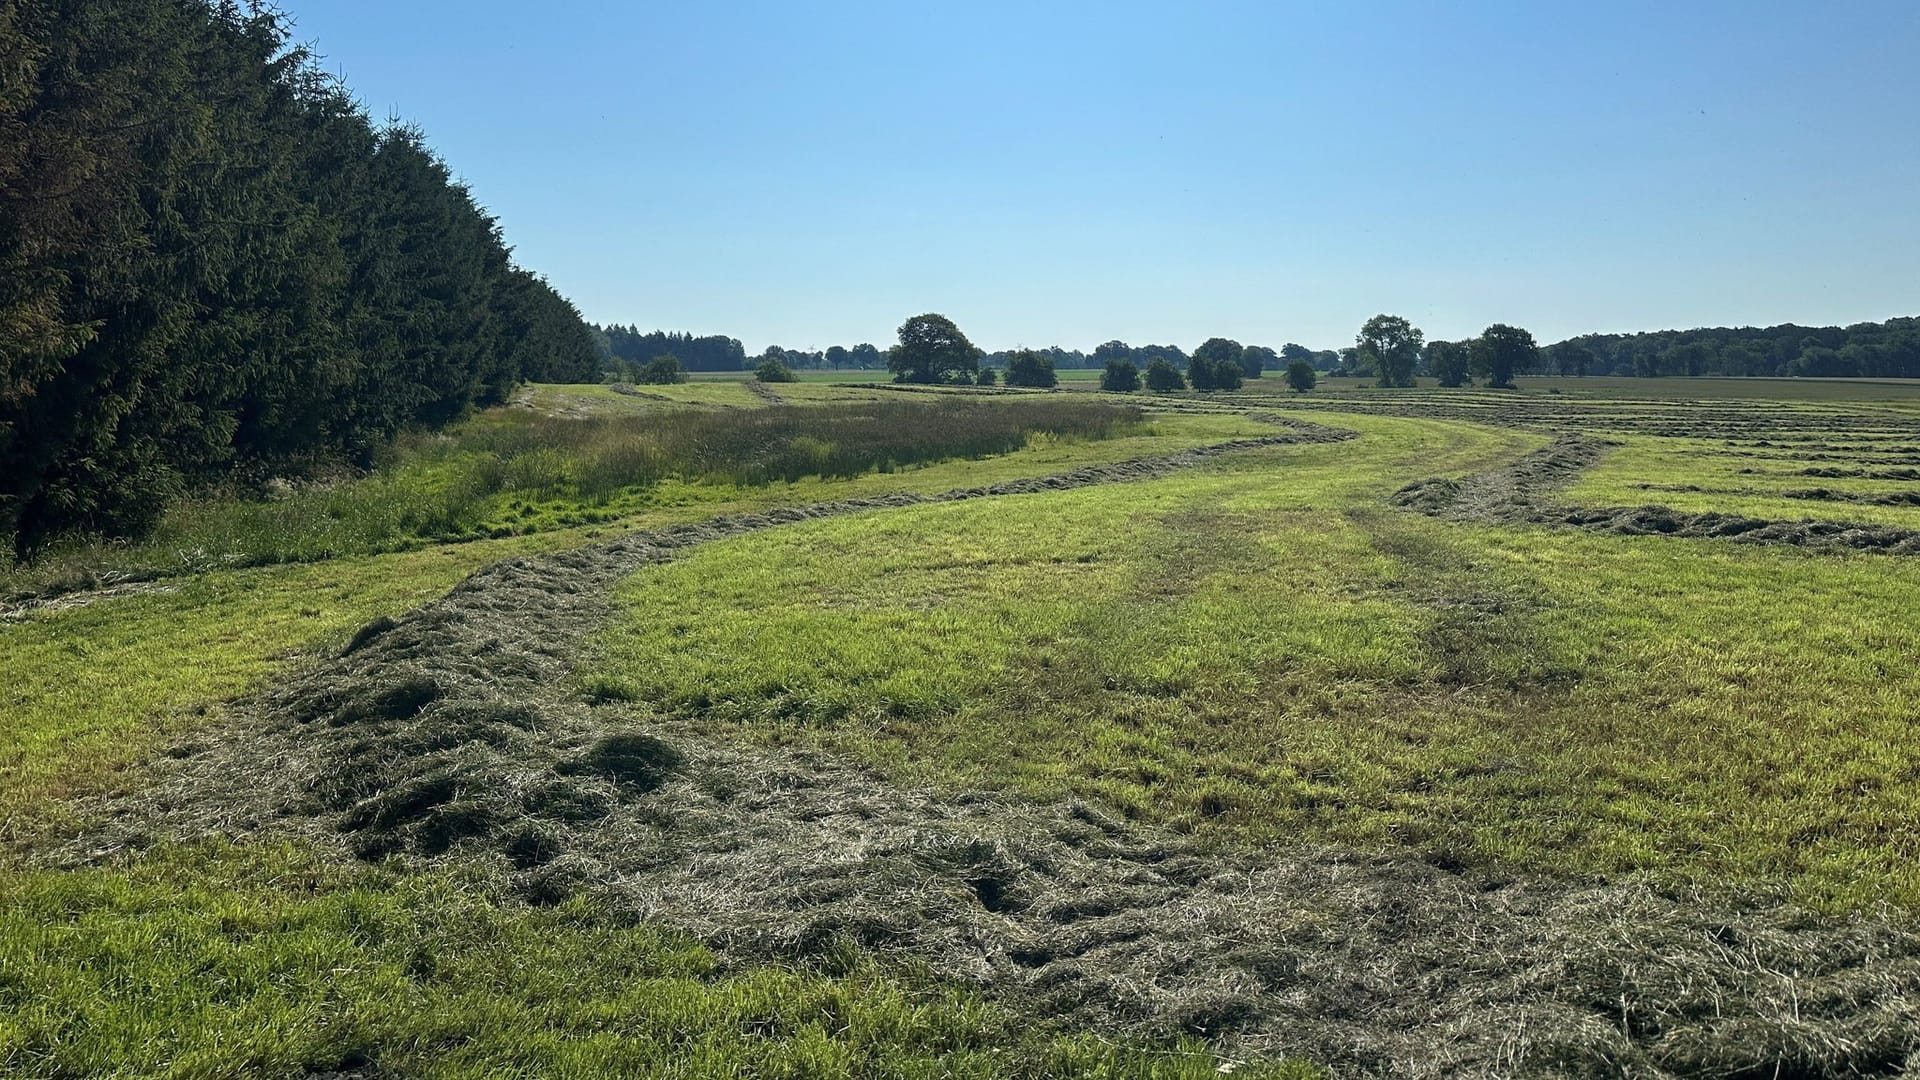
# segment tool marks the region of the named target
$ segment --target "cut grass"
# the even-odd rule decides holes
[[[758,408],[767,406],[766,401],[750,391],[743,380],[716,380],[712,381],[693,381],[677,384],[649,384],[632,387],[641,394],[694,406],[734,408]]]
[[[1437,522],[1383,506],[1406,480],[1483,469],[1539,445],[1544,437],[1461,422],[1358,416],[1332,421],[1364,433],[1358,442],[1265,450],[1161,481],[879,513],[781,528],[696,549],[623,587],[631,612],[589,680],[740,736],[826,745],[912,782],[1096,796],[1129,814],[1233,842],[1325,840],[1470,866],[1584,876],[1645,875],[1661,883],[1783,885],[1828,908],[1920,904],[1920,758],[1909,732],[1920,685],[1911,661],[1920,561]],[[1035,1026],[1017,1012],[848,952],[827,970],[723,969],[693,943],[615,920],[580,901],[534,910],[499,898],[482,879],[338,865],[298,848],[210,846],[141,854],[102,868],[58,873],[0,863],[0,1072],[28,1075],[272,1075],[365,1066],[403,1075],[1211,1075],[1217,1062],[1196,1046],[1122,1047]],[[0,625],[8,688],[0,734],[0,818],[15,839],[58,819],[62,799],[112,783],[118,768],[217,714],[218,701],[267,679],[292,654],[338,642],[356,624],[436,595],[475,564],[584,536],[555,522],[540,535],[308,565],[201,573],[170,583],[177,591],[113,597]],[[1239,416],[1183,414],[1104,442],[1039,441],[1012,455],[767,487],[667,482],[620,520],[640,526],[849,495],[973,486],[1271,430]],[[597,409],[587,388],[541,400],[554,411]],[[898,393],[808,386],[822,395]]]
[[[1099,797],[1133,816],[1247,841],[1318,839],[1377,850],[1416,849],[1443,863],[1586,877],[1644,873],[1663,881],[1793,887],[1809,903],[1838,908],[1920,902],[1920,766],[1907,732],[1920,681],[1902,652],[1920,608],[1920,562],[1436,522],[1383,508],[1384,495],[1405,479],[1475,468],[1539,441],[1462,424],[1351,417],[1367,438],[1340,446],[1283,448],[1164,481],[818,522],[711,546],[635,576],[621,593],[634,615],[609,637],[609,662],[592,677],[687,716],[761,738],[818,742],[917,782]]]
[[[278,848],[236,847],[138,856],[112,868],[60,873],[0,865],[0,1068],[10,1075],[271,1075],[368,1063],[405,1075],[590,1074],[902,1076],[1212,1076],[1218,1059],[1196,1046],[1123,1046],[1048,1030],[925,978],[882,973],[848,949],[846,972],[720,971],[691,943],[611,922],[577,904],[551,913],[496,900],[475,883],[342,870]],[[316,564],[215,571],[185,577],[159,590],[37,612],[0,626],[9,679],[0,743],[0,817],[9,840],[29,839],[62,822],[67,800],[109,786],[125,765],[217,717],[221,700],[259,683],[293,655],[338,644],[354,626],[435,597],[470,569],[498,558],[576,542],[586,533],[576,530]],[[753,489],[715,485],[628,518],[638,527],[860,491],[936,490],[1175,449],[1269,429],[1234,418],[1179,419],[1106,442],[1041,441],[1015,455],[845,481],[812,480]],[[1279,1066],[1254,1075],[1311,1076],[1308,1069]]]
[[[1572,377],[1562,376],[1518,376],[1515,390],[1490,391],[1480,387],[1477,392],[1515,396],[1556,395],[1597,399],[1635,399],[1669,402],[1748,400],[1791,402],[1897,402],[1920,403],[1920,380],[1815,379],[1803,378],[1672,377],[1642,378],[1611,376]],[[1404,394],[1404,388],[1382,389],[1371,379],[1322,377],[1315,393],[1344,392],[1389,398]],[[1444,392],[1435,379],[1424,376],[1416,380],[1420,388]],[[1475,392],[1475,388],[1462,388],[1464,392]],[[1268,379],[1279,384],[1270,372]],[[1249,390],[1258,388],[1249,382]]]
[[[247,690],[288,658],[335,641],[375,616],[397,614],[440,594],[474,568],[503,557],[576,544],[597,530],[576,528],[388,555],[345,557],[317,564],[212,571],[180,577],[158,590],[41,611],[0,624],[0,650],[7,676],[0,698],[0,837],[15,836],[67,796],[91,792],[161,739],[208,724],[221,700]],[[723,484],[664,483],[624,515],[623,526],[651,528],[790,504],[905,491],[940,491],[1161,453],[1273,430],[1234,416],[1164,419],[1121,437],[1100,441],[1038,440],[1016,453],[978,461],[955,461],[846,481],[815,479],[750,488]]]
[[[1920,404],[1920,380],[1727,377],[1673,377],[1643,378],[1612,376],[1518,376],[1514,391],[1489,391],[1502,394],[1562,394],[1587,398],[1632,398],[1667,401],[1754,400],[1782,401],[1889,402]],[[884,370],[797,371],[801,383],[858,385],[891,382],[891,374]],[[1314,394],[1398,395],[1403,390],[1378,388],[1376,377],[1337,377],[1321,374]],[[1063,387],[1078,389],[1099,381],[1101,368],[1074,369],[1061,368],[1055,371]],[[1270,370],[1257,380],[1247,380],[1245,392],[1288,394],[1282,371]],[[745,382],[750,372],[693,373],[693,382]],[[1440,389],[1432,376],[1416,378],[1419,388]]]
[[[1920,529],[1920,505],[1881,505],[1844,499],[1788,498],[1784,493],[1822,489],[1841,495],[1905,495],[1917,490],[1911,482],[1850,478],[1821,478],[1795,474],[1807,466],[1847,466],[1847,461],[1813,460],[1806,451],[1780,449],[1780,460],[1727,454],[1725,443],[1718,440],[1621,436],[1622,444],[1560,496],[1565,503],[1582,506],[1627,506],[1654,503],[1682,511],[1722,511],[1772,520],[1820,519]],[[1874,457],[1873,450],[1855,456]]]
[[[209,846],[158,851],[119,868],[0,875],[0,1071],[9,1076],[280,1076],[374,1069],[381,1075],[453,1078],[511,1075],[889,1077],[1091,1077],[1192,1078],[1215,1076],[1222,1060],[1198,1042],[1119,1045],[1034,1023],[1017,1011],[909,972],[884,971],[851,948],[837,951],[822,969],[726,969],[692,940],[621,922],[583,900],[539,909],[500,899],[483,879],[339,866],[295,848]],[[1253,1076],[1300,1078],[1316,1075],[1306,1067],[1278,1065],[1248,1069]]]
[[[167,590],[122,596],[0,623],[0,655],[5,658],[6,679],[0,686],[0,840],[11,839],[60,810],[65,799],[97,790],[119,769],[156,747],[162,739],[208,724],[222,701],[256,684],[289,657],[344,638],[352,629],[380,615],[396,615],[443,593],[468,572],[500,558],[577,541],[557,534],[376,557],[341,559],[329,564],[226,571],[185,578]]]

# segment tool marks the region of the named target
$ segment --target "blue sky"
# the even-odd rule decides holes
[[[522,264],[546,275],[592,319],[740,336],[750,348],[887,342],[907,315],[943,311],[982,346],[1195,343],[1218,334],[1250,343],[1344,346],[1370,314],[1403,313],[1435,337],[1464,337],[1497,320],[1529,327],[1545,342],[1585,331],[1876,319],[1920,311],[1920,2],[1100,3],[829,4],[288,0],[298,28],[375,114],[416,122],[501,222]]]

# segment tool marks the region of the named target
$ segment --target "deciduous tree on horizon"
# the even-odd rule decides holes
[[[1044,353],[1029,349],[1020,349],[1008,355],[1005,383],[1009,387],[1051,388],[1057,385],[1058,380],[1051,357]]]
[[[1214,336],[1195,349],[1192,355],[1192,365],[1205,365],[1208,385],[1204,386],[1189,372],[1195,389],[1210,389],[1221,384],[1219,373],[1223,364],[1231,364],[1238,371],[1244,373],[1243,364],[1244,348],[1238,341]],[[1237,388],[1237,379],[1234,387],[1219,386],[1219,388]]]
[[[947,383],[972,383],[977,376],[981,353],[949,318],[936,313],[928,313],[908,318],[898,330],[898,343],[889,350],[888,365],[897,382],[926,384]]]
[[[1413,373],[1424,339],[1423,333],[1402,316],[1380,314],[1367,321],[1356,338],[1356,347],[1371,360],[1378,374],[1378,385],[1382,387],[1409,387],[1414,385]]]
[[[1435,376],[1442,387],[1460,387],[1466,384],[1469,372],[1469,350],[1467,346],[1457,342],[1435,341],[1428,344],[1426,348],[1428,371]]]
[[[1102,390],[1112,392],[1132,392],[1140,386],[1139,371],[1136,365],[1129,360],[1119,359],[1108,359],[1105,365],[1100,384]]]
[[[1179,370],[1163,358],[1155,358],[1148,366],[1145,373],[1146,386],[1150,391],[1158,393],[1171,392],[1186,389],[1186,383]]]
[[[1514,388],[1513,377],[1517,371],[1530,370],[1538,364],[1539,349],[1531,333],[1523,329],[1505,324],[1492,324],[1472,344],[1472,363],[1475,370],[1486,375],[1490,388]]]

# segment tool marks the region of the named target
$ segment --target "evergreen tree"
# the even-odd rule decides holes
[[[346,91],[289,43],[281,15],[261,6],[175,0],[38,0],[0,7],[0,525],[21,557],[68,531],[134,536],[151,526],[172,496],[239,471],[271,475],[343,458],[365,462],[381,442],[408,424],[435,426],[505,397],[520,379],[591,379],[599,350],[593,332],[548,284],[515,267],[497,228],[412,128],[376,129]]]

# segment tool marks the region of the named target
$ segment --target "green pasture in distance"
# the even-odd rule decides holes
[[[805,382],[854,383],[886,383],[892,381],[892,374],[885,369],[861,369],[827,370],[798,369],[794,371],[797,380]],[[753,372],[749,370],[724,372],[689,372],[690,382],[745,382],[753,379]],[[777,390],[781,384],[774,384]]]

